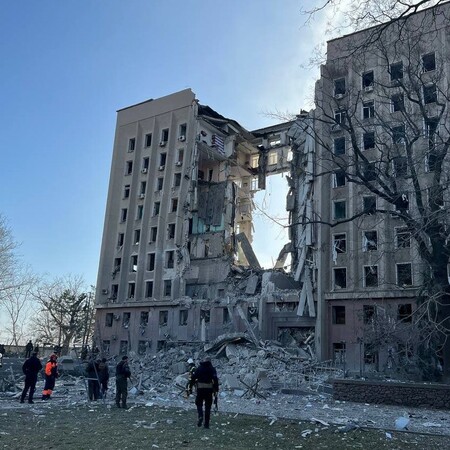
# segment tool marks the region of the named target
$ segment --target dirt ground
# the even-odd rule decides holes
[[[332,426],[286,419],[275,420],[265,417],[219,412],[212,416],[211,428],[207,430],[196,426],[196,412],[193,406],[188,410],[170,407],[136,405],[125,410],[101,403],[71,404],[59,404],[55,400],[53,404],[37,402],[33,405],[11,404],[0,411],[0,449],[59,449],[63,450],[114,449],[172,449],[176,448],[197,449],[247,449],[251,448],[272,449],[390,449],[450,449],[450,437],[360,428],[349,430],[344,427]]]

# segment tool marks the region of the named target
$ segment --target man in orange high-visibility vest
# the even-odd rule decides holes
[[[54,388],[56,379],[59,375],[57,368],[57,356],[54,354],[52,354],[46,364],[44,369],[45,377],[45,383],[42,398],[42,400],[46,400],[50,399]]]

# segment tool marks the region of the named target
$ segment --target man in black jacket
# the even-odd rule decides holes
[[[27,359],[24,363],[22,367],[23,372],[25,375],[25,383],[24,388],[21,395],[20,403],[24,403],[24,401],[29,389],[28,403],[33,404],[33,397],[37,380],[37,376],[42,367],[41,361],[38,359],[36,351],[34,352],[31,357]]]
[[[128,389],[127,388],[127,379],[131,377],[131,372],[128,363],[128,356],[123,356],[121,361],[117,364],[116,369],[116,395],[115,402],[116,400],[116,405],[119,409],[121,407],[125,409],[127,408],[127,403],[126,405]]]
[[[191,389],[196,383],[197,387],[197,393],[195,403],[197,407],[198,417],[197,427],[202,426],[204,418],[204,428],[209,429],[211,407],[213,400],[213,394],[217,395],[219,389],[219,385],[216,370],[212,365],[210,358],[205,358],[201,363],[194,373],[191,380]],[[205,403],[205,410],[203,416],[203,403]]]

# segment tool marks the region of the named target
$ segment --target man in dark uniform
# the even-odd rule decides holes
[[[25,383],[24,388],[21,395],[20,403],[24,403],[24,401],[29,389],[28,403],[33,404],[33,397],[35,390],[37,380],[37,376],[40,371],[42,367],[41,361],[37,358],[37,352],[34,352],[31,357],[26,360],[22,366],[22,370],[25,375]]]
[[[126,405],[128,391],[127,388],[127,381],[131,376],[131,372],[128,363],[128,358],[125,354],[120,362],[116,365],[116,407],[127,409],[127,403]]]
[[[33,345],[31,340],[29,340],[25,347],[26,352],[25,356],[26,358],[30,358],[32,350],[33,350]]]
[[[197,427],[202,426],[204,419],[204,428],[209,429],[211,407],[213,400],[213,395],[217,395],[219,389],[219,385],[216,370],[212,365],[210,358],[205,358],[201,363],[194,373],[191,380],[191,390],[195,383],[197,386],[197,393],[195,403],[197,407],[198,417]],[[203,403],[205,403],[205,410],[203,415]]]

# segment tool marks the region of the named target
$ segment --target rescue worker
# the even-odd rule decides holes
[[[197,387],[197,393],[195,403],[197,407],[198,417],[197,427],[201,427],[204,419],[204,428],[209,429],[211,408],[213,401],[213,395],[217,395],[219,388],[217,373],[211,362],[211,359],[207,357],[201,362],[199,367],[195,371],[192,377],[190,388],[192,388],[195,383]],[[203,415],[203,402],[205,405],[205,410]]]
[[[33,345],[31,340],[29,340],[25,347],[26,352],[25,355],[26,358],[30,358],[33,349]]]
[[[192,358],[189,358],[187,362],[188,364],[188,380],[186,386],[186,394],[188,398],[192,393],[191,381],[196,368],[195,364]]]
[[[45,383],[42,398],[42,400],[46,400],[50,399],[55,385],[56,379],[59,375],[57,368],[57,357],[55,354],[51,354],[50,357],[45,366],[44,372],[45,376]]]
[[[131,376],[131,372],[128,363],[128,356],[124,355],[116,367],[116,397],[115,399],[117,407],[127,409],[127,403],[126,405],[128,391],[127,388],[127,381]]]
[[[91,358],[86,368],[86,377],[88,380],[88,392],[89,400],[94,401],[98,400],[100,393],[100,384],[98,376],[98,362]]]
[[[33,352],[32,356],[25,361],[22,367],[22,370],[25,375],[24,389],[23,389],[20,400],[20,403],[24,403],[24,401],[29,389],[28,403],[33,404],[33,397],[35,390],[37,379],[38,374],[42,368],[42,364],[38,357],[37,358],[38,352]]]
[[[106,358],[101,358],[103,359],[99,362],[98,369],[98,376],[100,383],[100,394],[101,398],[105,398],[106,397],[106,393],[108,389],[109,374],[109,370]]]

